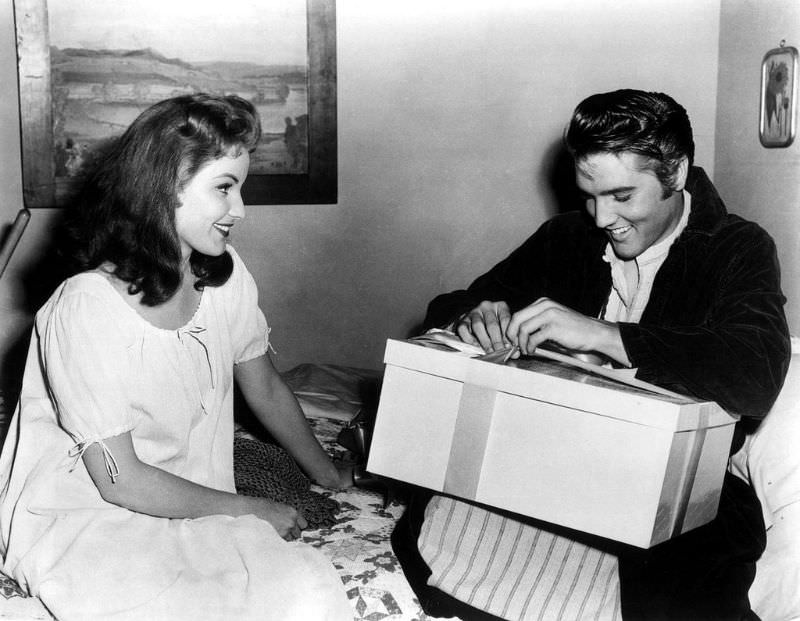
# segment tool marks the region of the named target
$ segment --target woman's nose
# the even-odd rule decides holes
[[[246,213],[243,201],[240,194],[237,193],[233,198],[231,202],[229,211],[229,215],[234,218],[240,219],[244,218]]]

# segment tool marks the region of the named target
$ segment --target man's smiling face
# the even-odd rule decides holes
[[[602,152],[589,155],[576,162],[576,182],[584,198],[587,211],[594,220],[597,226],[605,231],[617,256],[625,260],[633,259],[653,245],[667,237],[676,227],[682,215],[683,203],[682,191],[686,174],[686,165],[681,166],[676,180],[675,191],[667,191],[653,172],[643,167],[644,157],[627,151],[619,154]]]

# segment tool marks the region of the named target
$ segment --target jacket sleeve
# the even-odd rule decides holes
[[[507,257],[487,272],[479,277],[467,288],[440,295],[433,299],[428,306],[426,317],[423,325],[424,329],[447,326],[464,314],[486,300],[495,302],[504,301],[511,307],[516,306],[521,307],[534,291],[540,288],[536,275],[537,271],[530,268],[539,263],[545,236],[541,228]]]
[[[429,304],[424,329],[446,326],[483,301],[505,301],[514,313],[543,296],[548,296],[581,312],[595,314],[607,295],[610,285],[610,273],[606,264],[589,258],[601,252],[606,241],[585,218],[582,212],[569,212],[550,219],[507,257],[486,273],[479,277],[467,288],[438,296]]]
[[[774,243],[767,233],[754,224],[740,220],[724,229],[705,253],[692,254],[696,264],[686,263],[684,275],[673,274],[673,282],[655,282],[653,296],[657,286],[672,289],[668,295],[684,298],[671,306],[667,302],[661,308],[684,306],[685,313],[666,312],[659,318],[644,316],[639,324],[619,324],[623,342],[639,378],[702,399],[713,400],[731,413],[758,419],[765,417],[781,389],[788,366],[790,347],[788,328],[783,308],[785,300],[780,287],[780,272]]]

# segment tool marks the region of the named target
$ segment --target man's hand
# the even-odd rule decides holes
[[[465,314],[455,322],[455,331],[462,341],[474,345],[479,345],[487,352],[495,351],[509,347],[511,343],[506,336],[508,326],[511,319],[511,315],[508,305],[502,301],[497,302],[483,301],[476,307]]]
[[[548,298],[543,297],[513,315],[506,329],[507,337],[513,344],[518,345],[522,354],[532,354],[537,347],[548,340],[572,352],[598,352],[626,366],[630,365],[617,325],[613,323],[589,317],[560,304]]]

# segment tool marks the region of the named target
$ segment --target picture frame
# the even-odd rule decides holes
[[[787,147],[793,143],[796,134],[798,82],[798,52],[796,48],[785,46],[782,41],[780,47],[769,50],[762,59],[761,69],[759,138],[762,145],[767,148],[780,148]]]
[[[251,161],[251,172],[242,189],[245,204],[265,205],[335,204],[338,200],[336,56],[336,13],[335,0],[306,0],[307,58],[305,89],[307,116],[303,115],[307,148],[303,149],[303,165],[295,170],[267,174],[255,170]],[[48,0],[14,0],[17,42],[23,177],[23,200],[26,208],[46,208],[66,206],[81,180],[79,174],[64,173],[64,145],[56,142],[56,123],[61,121],[58,115],[59,106],[63,106],[63,94],[54,92],[51,61],[50,27],[48,23]],[[85,0],[80,6],[86,6],[97,0]],[[276,140],[274,132],[269,138]]]

